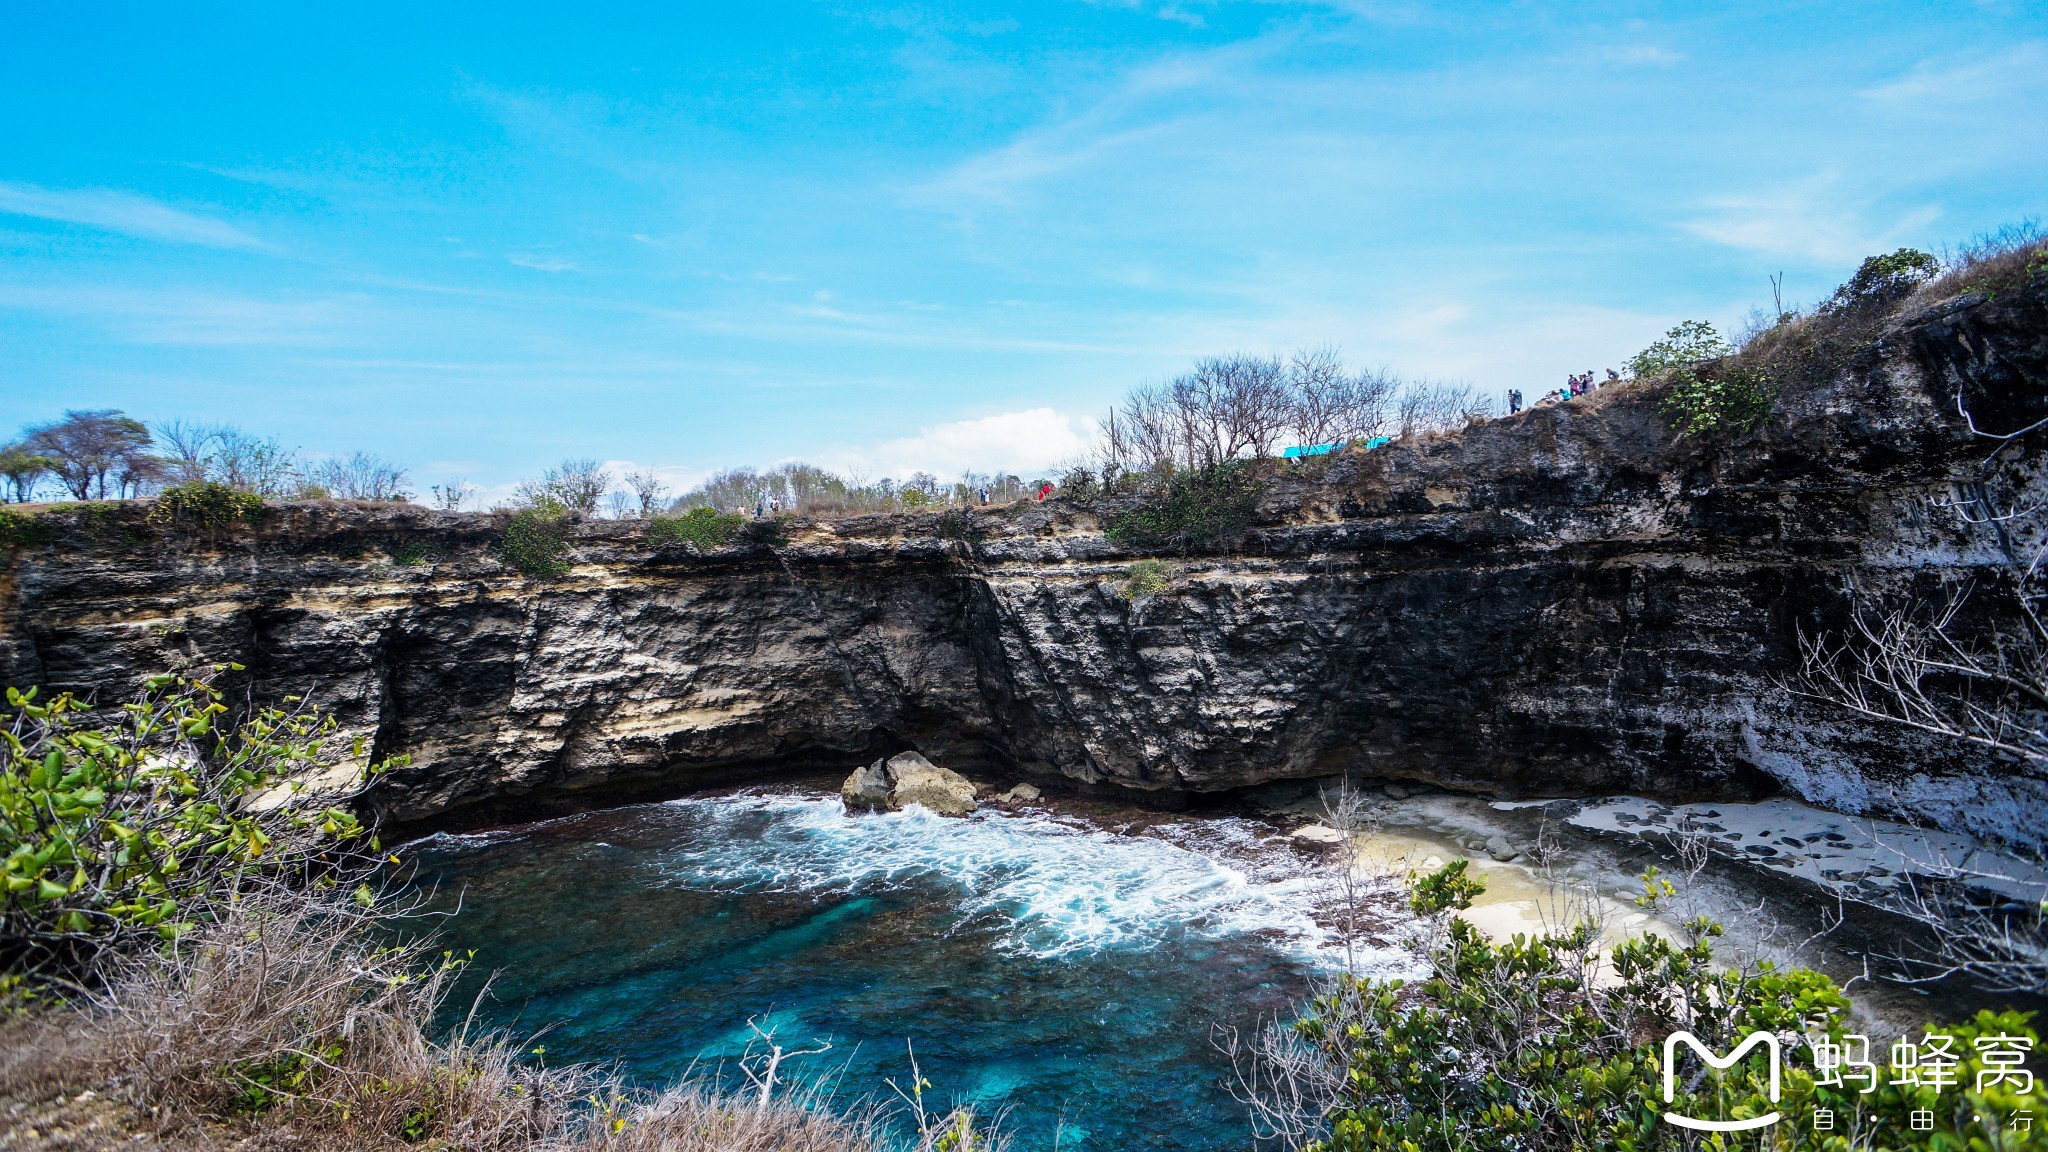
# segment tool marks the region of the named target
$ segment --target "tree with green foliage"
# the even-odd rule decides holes
[[[1910,248],[1901,248],[1892,253],[1867,257],[1849,281],[1840,286],[1824,307],[1837,310],[1889,305],[1940,273],[1942,269],[1941,261],[1931,254]]]
[[[95,714],[69,693],[42,700],[37,690],[6,689],[5,765],[0,767],[0,857],[5,889],[0,894],[0,963],[13,972],[59,983],[91,982],[104,955],[126,953],[220,916],[239,893],[270,883],[318,883],[348,853],[375,850],[375,840],[349,806],[363,787],[401,759],[369,764],[363,740],[338,741],[334,720],[297,697],[234,719],[214,678],[242,668],[222,663],[201,676],[152,676],[132,703]]]
[[[145,457],[154,440],[145,425],[116,410],[68,411],[63,420],[29,429],[24,447],[55,462],[51,469],[77,500],[107,499],[107,477],[135,467],[138,458]]]
[[[1312,1152],[1513,1152],[1536,1148],[1615,1152],[1737,1147],[1670,1122],[1665,1114],[1722,1122],[1781,1115],[1739,1146],[1841,1152],[1873,1148],[2048,1149],[2048,1133],[2013,1130],[2005,1121],[2029,1105],[2018,1081],[1999,1080],[1988,1042],[2003,1036],[2004,1051],[2032,1050],[2037,1040],[2025,1014],[1980,1012],[1971,1022],[1927,1031],[1948,1037],[1946,1083],[1845,1083],[1813,1059],[1820,1052],[1839,1054],[1851,1027],[1848,999],[1820,973],[1717,953],[1722,926],[1701,915],[1682,924],[1678,939],[1644,933],[1606,950],[1597,923],[1585,918],[1555,930],[1492,943],[1460,913],[1485,889],[1462,859],[1413,880],[1408,905],[1422,920],[1420,951],[1427,975],[1414,982],[1342,975],[1290,1027],[1272,1030],[1239,1061],[1263,1135]],[[1674,1070],[1668,1102],[1664,1064],[1667,1037],[1684,1030],[1715,1053],[1729,1053],[1755,1032],[1771,1033],[1782,1051],[1780,1093],[1773,1097],[1765,1061],[1745,1060],[1724,1072]],[[1655,908],[1676,891],[1652,869],[1638,904]],[[1831,1127],[1816,1130],[1815,1109],[1828,1109]],[[1912,1113],[1924,1112],[1929,1130],[1912,1130]]]
[[[0,448],[0,477],[6,480],[10,488],[10,500],[18,503],[27,502],[33,494],[36,484],[42,477],[55,474],[58,464],[54,458],[37,452],[24,444],[11,444]]]

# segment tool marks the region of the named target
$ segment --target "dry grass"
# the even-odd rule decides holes
[[[273,894],[226,922],[184,938],[174,952],[134,962],[95,1001],[21,1013],[0,1028],[0,1150],[120,1147],[278,1149],[354,1152],[426,1148],[503,1152],[886,1152],[892,1148],[877,1110],[842,1118],[802,1092],[768,1100],[688,1082],[657,1093],[631,1089],[609,1072],[584,1066],[547,1070],[523,1061],[509,1039],[461,1025],[440,1040],[432,1032],[451,969],[416,946],[394,948],[372,914],[347,899]],[[930,1151],[959,1116],[927,1122],[910,1147]],[[974,1132],[958,1152],[999,1148],[984,1133]]]

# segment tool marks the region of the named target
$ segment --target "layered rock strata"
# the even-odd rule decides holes
[[[1630,388],[1369,452],[1349,451],[1275,480],[1251,529],[1218,551],[1170,556],[1166,590],[1127,600],[1127,568],[1142,555],[1104,537],[1117,505],[1028,504],[949,517],[911,515],[795,525],[786,546],[655,547],[632,521],[577,525],[566,576],[529,580],[494,558],[501,520],[408,507],[303,504],[271,509],[262,524],[209,534],[150,526],[137,505],[50,514],[51,540],[9,549],[0,578],[0,679],[119,698],[164,665],[201,660],[243,663],[234,687],[261,699],[300,692],[323,702],[373,754],[412,757],[377,790],[387,816],[412,823],[519,817],[560,796],[676,792],[796,763],[851,766],[909,748],[960,768],[1172,795],[1340,773],[1506,796],[1635,793],[1675,800],[1789,792],[1841,811],[1879,813],[2038,844],[2048,793],[2040,776],[1798,695],[1801,639],[1842,634],[1855,588],[1878,598],[1995,576],[2017,545],[1998,525],[1970,525],[1938,503],[1977,479],[1986,451],[1957,416],[1957,393],[1982,421],[2012,428],[2048,413],[2048,302],[2039,291],[1951,300],[1904,317],[1825,385],[1787,393],[1769,425],[1745,437],[1675,439],[1650,390]],[[1999,472],[2014,492],[2035,489],[2039,456],[2023,443]],[[1971,610],[1999,611],[1989,592]]]

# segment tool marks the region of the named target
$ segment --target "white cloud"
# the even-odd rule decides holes
[[[516,253],[510,254],[505,258],[513,265],[539,271],[552,273],[572,270],[576,267],[572,263],[553,257],[542,257]]]
[[[225,222],[184,212],[147,197],[105,189],[50,189],[28,184],[0,181],[0,212],[80,225],[147,239],[224,248],[266,250],[271,246]]]
[[[1881,225],[1865,220],[1868,209],[1843,196],[1833,175],[1819,175],[1763,195],[1725,198],[1708,202],[1706,213],[1682,224],[1684,229],[1709,241],[1773,257],[1801,259],[1828,265],[1852,264],[1873,253],[1893,246],[1932,223],[1941,216],[1940,208],[1929,205],[1909,210]]]
[[[1049,408],[1035,408],[922,428],[916,436],[893,439],[865,448],[839,448],[820,454],[820,462],[836,470],[861,472],[869,481],[886,476],[899,480],[921,470],[948,480],[965,472],[1011,472],[1030,478],[1082,453],[1091,440],[1080,421]]]

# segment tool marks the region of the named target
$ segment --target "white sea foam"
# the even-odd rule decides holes
[[[705,825],[663,862],[676,884],[724,891],[861,892],[935,881],[954,890],[964,915],[1001,923],[1004,946],[1049,958],[1077,951],[1149,947],[1178,934],[1212,938],[1256,934],[1315,963],[1328,962],[1334,941],[1314,917],[1325,888],[1292,853],[1259,844],[1265,837],[1247,822],[1224,820],[1170,826],[1156,835],[1119,835],[1047,817],[984,812],[965,818],[943,818],[920,808],[848,818],[837,798],[755,794],[670,802],[688,821]],[[1373,967],[1403,967],[1391,952]]]

